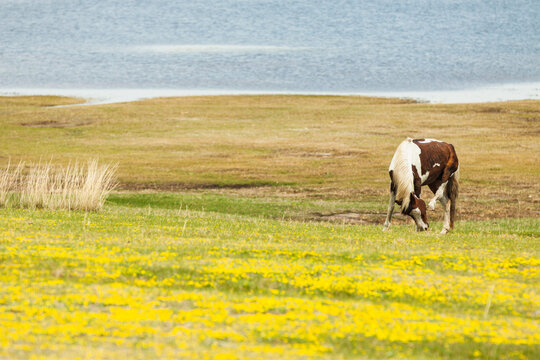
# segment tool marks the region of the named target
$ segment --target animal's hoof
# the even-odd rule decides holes
[[[386,227],[383,227],[382,231],[385,232],[386,232],[390,229],[389,228],[385,226]]]
[[[429,210],[433,210],[431,211],[435,210],[435,203],[431,203],[431,201],[428,205]]]
[[[444,228],[443,228],[440,233],[441,234],[443,235],[448,233],[449,230]]]

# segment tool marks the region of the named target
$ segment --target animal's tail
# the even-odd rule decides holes
[[[454,174],[450,177],[448,186],[447,187],[447,195],[450,200],[450,228],[452,229],[454,225],[455,216],[456,210],[456,201],[459,194],[459,176],[460,178],[459,167]]]

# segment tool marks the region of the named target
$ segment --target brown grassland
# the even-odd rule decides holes
[[[27,97],[0,97],[0,166],[20,161],[33,162],[44,160],[62,163],[97,158],[105,163],[118,163],[119,190],[215,192],[236,196],[263,198],[337,199],[356,202],[368,201],[381,204],[376,210],[363,211],[360,206],[348,210],[358,215],[352,218],[375,222],[383,222],[389,183],[387,168],[395,148],[406,136],[436,138],[454,144],[460,160],[461,180],[459,219],[515,217],[538,217],[540,210],[539,156],[540,152],[540,101],[517,101],[496,103],[443,105],[418,103],[408,100],[359,97],[317,96],[233,96],[166,98],[105,105],[56,107],[82,102],[78,99],[43,96]],[[426,187],[422,195],[428,198],[432,195]]]

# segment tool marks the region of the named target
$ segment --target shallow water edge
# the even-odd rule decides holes
[[[373,92],[346,92],[288,91],[217,89],[167,89],[145,88],[88,89],[34,88],[0,88],[0,96],[21,96],[44,95],[73,97],[85,99],[85,103],[77,105],[95,105],[136,101],[145,99],[167,97],[208,96],[231,95],[324,95],[347,96],[366,96],[413,99],[422,102],[438,104],[496,102],[502,101],[540,99],[540,81],[531,83],[524,83],[493,85],[459,90]]]

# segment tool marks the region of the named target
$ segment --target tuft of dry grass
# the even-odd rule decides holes
[[[64,166],[55,166],[50,162],[31,164],[25,173],[25,164],[21,162],[13,168],[10,163],[5,170],[0,170],[0,206],[9,207],[61,209],[93,211],[101,209],[108,195],[116,186],[115,179],[116,165],[99,164],[97,160],[89,160],[86,166],[77,163]]]
[[[16,167],[12,167],[11,160],[4,171],[0,171],[0,206],[5,207],[9,206],[12,199],[11,195],[18,187],[20,179],[21,179],[22,171],[24,167],[24,163],[20,162]]]

